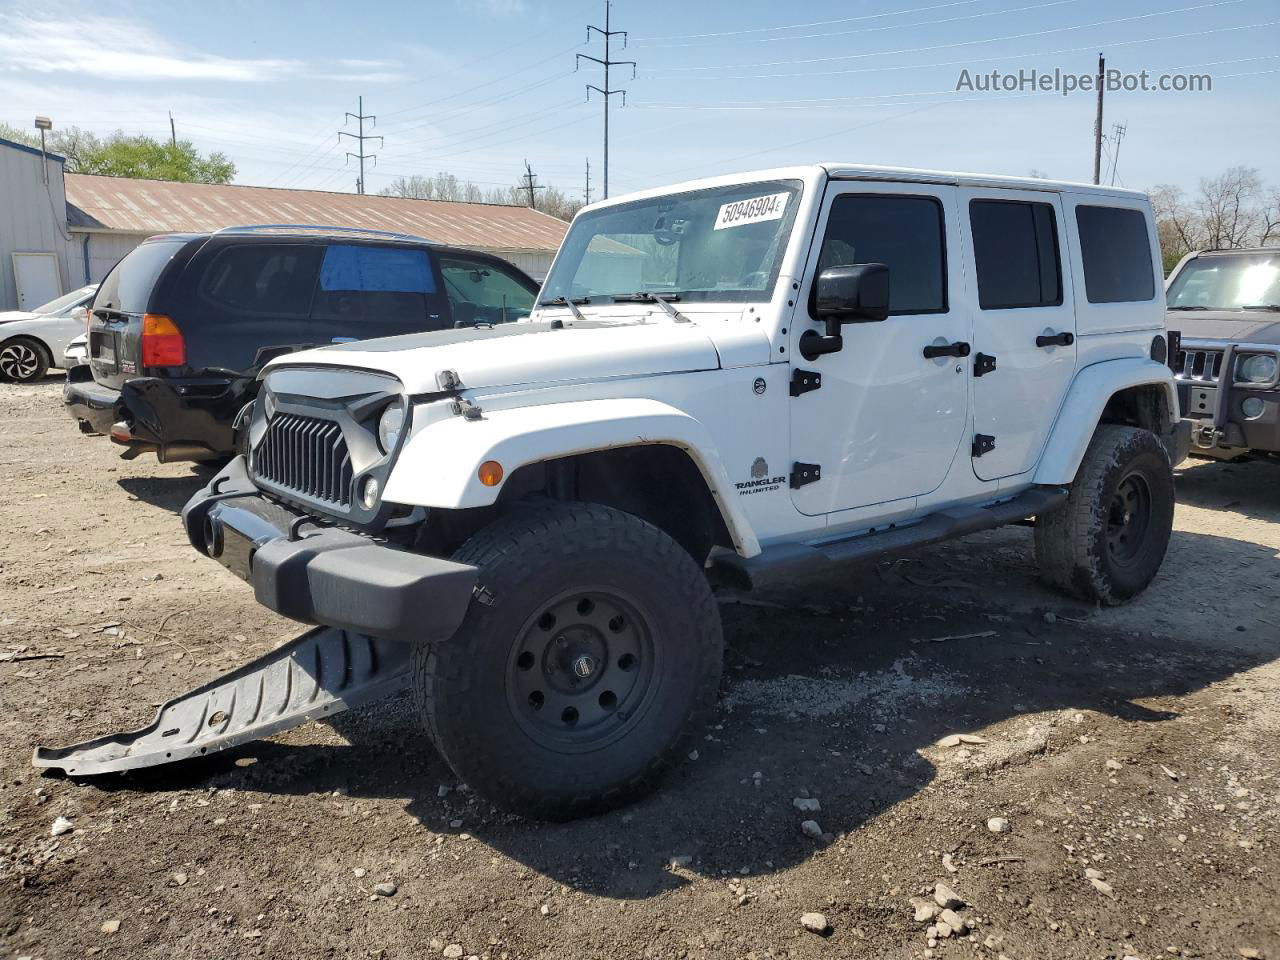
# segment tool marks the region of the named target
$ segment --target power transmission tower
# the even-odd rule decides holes
[[[629,64],[633,69],[633,80],[636,73],[636,61],[615,61],[610,59],[610,45],[612,36],[622,36],[625,50],[627,38],[627,31],[614,31],[610,29],[610,0],[606,0],[606,10],[605,25],[603,29],[593,25],[587,25],[587,36],[589,41],[593,30],[604,38],[604,58],[600,59],[584,54],[575,54],[575,72],[583,58],[603,66],[604,72],[604,88],[591,84],[587,84],[587,100],[590,101],[590,92],[594,90],[601,94],[604,102],[603,199],[607,199],[609,194],[609,112],[610,98],[616,94],[621,94],[624,107],[626,100],[626,91],[622,89],[611,89],[609,81],[610,67]]]
[[[361,95],[358,99],[358,111],[355,115],[349,112],[345,114],[344,124],[351,119],[356,119],[358,123],[358,134],[353,134],[346,131],[338,131],[339,143],[344,135],[358,142],[358,153],[347,152],[346,157],[348,161],[352,158],[356,158],[359,162],[359,178],[357,182],[357,194],[365,194],[365,176],[364,163],[366,159],[372,159],[376,167],[376,154],[365,154],[364,144],[366,140],[378,139],[380,146],[384,145],[384,139],[380,136],[364,134],[364,120],[374,121],[371,126],[376,126],[376,115],[363,115],[363,99]]]
[[[544,186],[535,184],[536,175],[532,171],[529,163],[526,158],[524,162],[526,171],[521,178],[524,182],[524,188],[528,194],[528,206],[536,210],[536,196],[535,191],[547,188]]]
[[[1105,71],[1105,60],[1103,54],[1099,52],[1097,77],[1096,81],[1097,91],[1094,137],[1094,152],[1093,181],[1095,185],[1100,184],[1102,144],[1103,140],[1103,87]]]
[[[1110,180],[1110,184],[1114,186],[1116,179],[1119,155],[1121,142],[1127,132],[1127,124],[1114,123],[1113,128],[1112,139],[1114,147],[1112,155],[1112,166]]]
[[[586,170],[584,194],[584,205],[589,205],[591,201],[590,172],[590,166],[589,157],[586,160]]]

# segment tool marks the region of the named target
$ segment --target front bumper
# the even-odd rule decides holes
[[[1190,434],[1190,453],[1195,456],[1219,459],[1231,459],[1249,454],[1280,454],[1280,389],[1274,386],[1257,386],[1231,382],[1224,377],[1216,382],[1178,380],[1179,403],[1183,414],[1182,423]],[[1245,415],[1242,403],[1251,397],[1263,401],[1262,414],[1251,418]]]
[[[456,632],[468,608],[478,576],[476,567],[407,551],[321,522],[266,499],[248,478],[243,457],[237,456],[204,488],[197,492],[181,511],[191,544],[253,585],[258,602],[282,615],[304,623],[330,626],[374,636],[432,641],[444,639]]]

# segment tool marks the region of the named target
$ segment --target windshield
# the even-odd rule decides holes
[[[800,180],[783,180],[741,184],[646,199],[581,214],[572,225],[543,288],[542,300],[561,298],[611,301],[613,297],[642,293],[670,293],[689,301],[761,302],[770,299],[794,220],[801,190]]]
[[[78,304],[86,302],[91,296],[95,288],[91,286],[78,289],[70,293],[65,294],[36,308],[31,312],[42,315],[48,315],[56,313]]]
[[[1280,306],[1280,249],[1274,254],[1199,257],[1188,262],[1173,280],[1166,294],[1169,308],[1191,308],[1228,310],[1251,306]]]

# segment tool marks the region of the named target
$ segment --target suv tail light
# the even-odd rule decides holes
[[[180,366],[185,364],[185,343],[180,330],[169,316],[154,314],[144,314],[142,336],[142,367],[155,367]]]

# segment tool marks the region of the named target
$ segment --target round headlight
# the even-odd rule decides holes
[[[1241,410],[1245,417],[1250,420],[1260,418],[1265,411],[1265,403],[1260,397],[1246,397],[1241,404]]]
[[[367,510],[373,509],[376,505],[378,501],[379,487],[379,483],[376,477],[368,476],[362,484],[360,496],[363,507]]]
[[[266,420],[270,420],[275,416],[277,406],[275,397],[270,390],[263,390],[262,395],[263,409]]]
[[[378,428],[378,438],[381,449],[385,453],[390,453],[395,447],[398,442],[404,423],[405,417],[404,409],[398,404],[393,404],[384,411],[379,421]]]
[[[1254,383],[1266,383],[1271,381],[1275,378],[1277,370],[1277,358],[1271,355],[1257,354],[1243,358],[1239,368],[1239,374],[1242,380]]]

